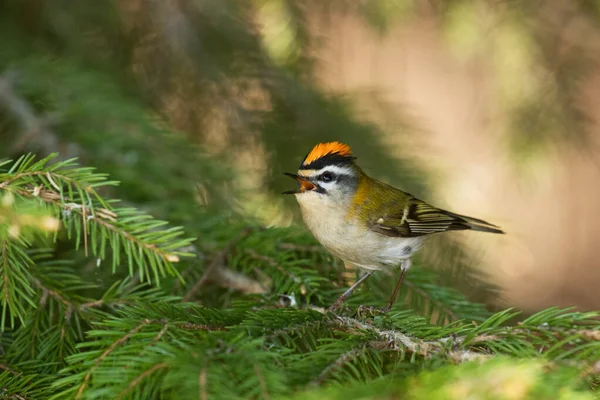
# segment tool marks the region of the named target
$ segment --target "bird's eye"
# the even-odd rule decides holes
[[[320,180],[324,182],[329,182],[333,180],[334,179],[334,175],[332,173],[328,172],[324,172],[320,177]]]

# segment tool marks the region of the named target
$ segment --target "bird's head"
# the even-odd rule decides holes
[[[360,170],[354,162],[354,157],[349,146],[338,142],[319,143],[308,153],[300,165],[297,174],[284,173],[299,182],[298,190],[284,192],[284,194],[294,194],[299,202],[319,199],[337,202],[344,202],[352,198],[357,188],[360,176]]]

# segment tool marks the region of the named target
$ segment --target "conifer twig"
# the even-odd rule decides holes
[[[292,273],[287,270],[277,262],[274,258],[264,255],[258,253],[252,249],[244,249],[244,253],[245,252],[250,255],[253,259],[265,262],[272,267],[276,269],[284,274],[289,276],[294,282],[298,283],[302,281],[298,276]]]
[[[207,375],[206,368],[202,368],[198,376],[198,384],[200,393],[199,394],[199,398],[202,400],[208,400],[208,394],[206,388],[207,379]]]
[[[153,321],[146,319],[137,326],[131,329],[128,333],[111,344],[111,346],[102,353],[98,358],[93,366],[84,377],[83,381],[78,390],[75,398],[80,399],[96,367],[101,364],[104,359],[117,347],[125,342],[132,336],[141,330],[145,326],[151,323]]]
[[[5,365],[0,363],[0,369],[4,370],[16,376],[21,375],[21,372],[16,371]]]
[[[155,344],[159,342],[162,337],[166,332],[169,326],[168,323],[164,323],[163,327],[162,328],[148,345],[146,346],[138,353],[137,358],[139,359],[146,351],[148,349],[155,345]],[[129,365],[127,365],[123,367],[123,369],[127,369]]]
[[[69,207],[69,212],[74,212],[78,214],[82,217],[85,231],[87,232],[87,225],[88,219],[93,219],[96,223],[113,232],[124,237],[135,245],[146,249],[156,254],[163,259],[169,262],[176,262],[180,260],[177,255],[164,251],[156,245],[149,243],[145,243],[125,230],[111,223],[110,219],[116,220],[112,216],[106,215],[106,212],[99,213],[90,216],[83,219],[85,212],[85,205],[78,205],[78,207],[71,207],[65,203],[65,208]],[[55,196],[38,196],[45,202],[49,204],[53,204],[63,208],[60,195]],[[33,189],[30,191],[17,188],[16,193],[29,197],[33,196]],[[16,179],[10,179],[0,183],[0,189],[8,188],[8,184]],[[64,201],[69,201],[68,197],[64,196]],[[37,174],[32,173],[28,175],[33,176]],[[23,173],[22,177],[27,175]]]
[[[228,329],[224,326],[211,326],[204,324],[199,324],[188,322],[184,323],[175,325],[179,328],[188,330],[205,331],[224,331]]]
[[[335,371],[340,369],[349,362],[356,358],[360,353],[362,351],[367,347],[364,343],[363,345],[357,348],[354,348],[346,352],[341,355],[332,363],[327,366],[319,375],[319,376],[312,381],[312,385],[320,386],[327,378],[331,373]]]
[[[253,364],[253,368],[256,375],[258,379],[259,385],[261,390],[262,398],[266,400],[270,400],[270,396],[268,392],[267,385],[266,385],[264,376],[260,368],[257,364]]]
[[[121,399],[141,382],[142,380],[156,371],[160,369],[167,368],[168,364],[164,362],[160,363],[154,365],[131,381],[126,389],[118,395],[117,399]]]
[[[417,293],[427,300],[432,306],[436,307],[437,310],[441,310],[445,313],[446,317],[451,317],[452,321],[457,319],[456,314],[452,311],[450,307],[443,303],[435,299],[429,294],[425,291],[415,285],[411,283],[409,279],[407,279],[402,283],[406,287],[411,291]]]

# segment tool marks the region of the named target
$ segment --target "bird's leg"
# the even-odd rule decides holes
[[[350,295],[358,285],[359,285],[364,281],[370,276],[372,275],[372,272],[367,272],[360,278],[341,295],[336,300],[333,305],[328,310],[333,311],[339,308]]]
[[[389,300],[387,305],[382,311],[386,312],[391,309],[395,301],[400,290],[400,288],[406,275],[408,270],[412,264],[411,259],[407,259],[402,261],[401,268],[401,273],[391,297]]]

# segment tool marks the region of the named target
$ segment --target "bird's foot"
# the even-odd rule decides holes
[[[358,308],[356,313],[357,317],[361,318],[369,316],[375,316],[383,314],[388,312],[390,308],[388,306],[384,307],[377,307],[360,305]]]

